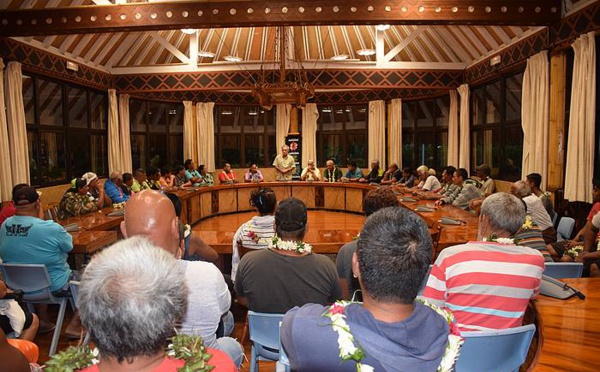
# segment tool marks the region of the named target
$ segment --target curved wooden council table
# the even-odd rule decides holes
[[[600,278],[583,278],[579,279],[561,279],[566,283],[576,288],[586,296],[585,301],[574,296],[566,300],[560,300],[541,295],[536,300],[532,301],[536,317],[535,323],[539,331],[537,349],[533,351],[535,356],[528,370],[537,372],[556,371],[584,371],[595,372],[600,371]]]
[[[118,240],[119,236],[117,231],[124,216],[107,216],[114,210],[110,207],[104,209],[79,216],[60,221],[57,222],[63,226],[72,225],[78,225],[79,231],[70,232],[73,239],[73,250],[69,253],[74,254],[92,254],[98,250],[114,243]]]

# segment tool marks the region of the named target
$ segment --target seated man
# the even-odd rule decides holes
[[[341,247],[336,257],[336,264],[344,299],[350,299],[356,291],[360,289],[359,284],[352,271],[352,257],[357,248],[358,239],[355,239]],[[369,191],[363,200],[363,211],[366,217],[385,207],[398,206],[398,199],[390,187],[383,187]]]
[[[92,172],[86,172],[82,177],[86,182],[88,186],[88,195],[92,197],[94,202],[97,206],[98,209],[102,209],[106,205],[110,205],[111,203],[110,199],[105,193],[104,185],[100,181],[96,174]]]
[[[410,188],[414,187],[415,177],[410,167],[406,167],[402,169],[402,177],[398,180],[397,185],[403,187]]]
[[[58,217],[61,221],[70,217],[77,216],[97,211],[98,207],[94,202],[92,197],[88,195],[89,188],[85,180],[81,178],[75,179],[75,186],[65,192],[59,204]]]
[[[342,175],[342,171],[338,168],[335,165],[334,161],[330,159],[331,160],[327,160],[326,164],[326,168],[323,173],[323,181],[328,182],[337,182],[341,180]]]
[[[551,199],[551,194],[542,190],[541,189],[542,176],[538,173],[531,173],[526,176],[526,182],[531,189],[531,192],[542,200],[543,205],[551,219],[554,217],[555,213],[553,205]]]
[[[191,186],[199,186],[201,181],[201,177],[200,174],[196,168],[196,164],[191,160],[193,159],[186,159],[184,163],[185,173],[185,179],[193,185]]]
[[[468,179],[468,174],[465,168],[460,168],[454,172],[453,182],[457,187],[458,193],[454,192],[445,197],[442,198],[435,202],[436,206],[447,204],[450,204],[456,207],[467,210],[469,207],[469,201],[478,198],[482,196],[480,191],[476,186],[464,182]]]
[[[321,255],[312,253],[312,247],[302,241],[307,230],[307,209],[303,202],[295,198],[288,198],[279,203],[275,215],[276,236],[269,245],[269,249],[263,249],[248,253],[241,259],[236,276],[235,287],[238,297],[238,302],[253,311],[282,314],[294,306],[300,306],[307,303],[330,304],[341,297],[341,292],[334,263],[328,258]]]
[[[133,173],[134,181],[133,179],[133,184],[131,187],[131,191],[134,193],[140,192],[141,190],[150,189],[150,187],[147,182],[147,175],[145,170],[140,168],[136,169]]]
[[[495,191],[495,185],[494,180],[490,177],[491,173],[491,167],[487,164],[481,164],[476,168],[476,172],[477,176],[480,180],[480,190],[483,196],[486,197],[494,193]]]
[[[187,303],[187,310],[178,327],[183,334],[195,334],[202,337],[206,346],[220,349],[228,354],[239,367],[243,357],[243,350],[240,344],[230,337],[217,338],[216,332],[223,316],[225,335],[229,335],[233,329],[233,316],[229,310],[231,303],[231,296],[223,276],[217,267],[211,263],[200,261],[188,261],[180,260],[179,263],[185,273],[186,283],[188,288]],[[126,204],[124,220],[121,225],[122,232],[125,237],[137,236],[141,235],[146,237],[157,246],[169,252],[178,258],[182,258],[179,223],[172,203],[167,197],[156,191],[150,190],[144,190],[137,194]]]
[[[150,189],[158,191],[162,191],[162,187],[160,183],[161,175],[161,169],[157,167],[153,166],[149,166],[147,170],[147,183]]]
[[[564,261],[571,262],[574,260],[569,256],[564,253],[573,247],[585,244],[584,238],[589,230],[593,228],[592,221],[594,217],[600,210],[600,179],[592,179],[593,189],[592,195],[594,203],[587,217],[587,221],[583,228],[578,232],[572,240],[568,240],[558,241],[547,246],[550,253],[554,259]],[[598,233],[590,243],[589,248],[593,248],[600,237]]]
[[[264,181],[264,178],[262,173],[258,168],[256,164],[252,164],[251,166],[245,174],[244,176],[244,180],[245,182],[249,182],[258,183]]]
[[[302,181],[320,181],[321,177],[319,169],[315,166],[315,164],[314,160],[308,160],[307,163],[307,167],[303,169],[301,173],[301,177],[300,177]]]
[[[462,331],[474,331],[500,329],[521,326],[524,314],[530,300],[538,295],[542,272],[544,271],[544,258],[539,251],[530,248],[514,245],[511,238],[519,231],[525,220],[525,208],[519,199],[507,193],[495,193],[486,198],[482,205],[479,220],[479,241],[445,248],[438,256],[432,269],[422,297],[427,300],[441,307],[446,307],[453,312]]]
[[[393,163],[389,165],[388,169],[384,174],[382,179],[380,183],[383,185],[391,185],[399,181],[402,177],[402,173],[399,169],[398,165],[395,163]]]
[[[231,165],[228,163],[226,163],[222,171],[219,176],[219,180],[220,184],[232,184],[237,183],[239,182],[236,177],[236,173],[231,170]]]
[[[348,169],[344,176],[341,178],[342,182],[358,182],[362,177],[363,179],[363,174],[360,168],[357,167],[357,165],[356,161],[352,161],[348,162]]]
[[[82,370],[86,372],[107,371],[175,371],[187,364],[185,359],[169,355],[164,351],[169,337],[173,336],[176,323],[185,314],[187,289],[184,270],[172,254],[155,246],[143,237],[135,237],[119,242],[96,255],[87,268],[81,281],[79,293],[80,297],[79,303],[82,322],[90,332],[92,341],[100,353],[99,362]],[[236,370],[230,358],[217,350],[206,349],[206,353],[210,355],[205,362],[209,365],[215,367],[215,371],[232,371]]]
[[[379,160],[374,159],[371,163],[371,169],[369,173],[363,178],[362,178],[358,181],[361,183],[380,183],[383,178],[383,176],[385,171],[382,167],[380,169]]]
[[[177,165],[176,167],[175,165],[173,172],[174,176],[173,183],[173,188],[178,189],[180,189],[184,187],[192,186],[192,185],[191,181],[187,181],[185,175],[185,169],[183,165]]]
[[[285,315],[281,328],[282,344],[289,358],[292,370],[303,371],[365,371],[368,365],[371,371],[436,371],[444,356],[450,333],[448,322],[434,310],[415,299],[420,286],[427,272],[432,251],[432,242],[425,221],[413,212],[399,207],[390,207],[377,211],[366,220],[358,241],[358,248],[352,259],[352,272],[358,277],[363,293],[364,303],[337,303],[330,307],[314,304],[292,309]]]
[[[453,166],[448,166],[443,169],[442,175],[442,181],[443,183],[441,187],[437,189],[429,191],[418,191],[417,195],[423,199],[431,199],[436,200],[453,196],[455,197],[461,192],[461,188],[453,182],[454,175],[457,169]]]
[[[438,189],[442,187],[439,181],[436,176],[429,173],[429,169],[426,165],[422,165],[417,168],[417,174],[420,181],[415,187],[417,190],[415,191],[430,191]]]
[[[113,204],[125,202],[129,200],[130,196],[125,194],[122,188],[123,181],[121,172],[117,171],[110,172],[109,180],[106,181],[105,188],[106,195],[110,198]]]
[[[522,200],[526,205],[527,209],[526,213],[531,216],[532,220],[538,225],[542,232],[546,244],[550,244],[557,241],[557,234],[551,219],[543,205],[541,199],[533,194],[525,181],[516,181],[511,187],[511,193]]]

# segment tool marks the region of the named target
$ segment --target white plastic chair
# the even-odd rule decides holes
[[[59,297],[54,295],[50,289],[51,281],[45,265],[41,264],[20,264],[0,263],[0,269],[8,287],[24,291],[23,300],[27,305],[30,312],[33,312],[33,304],[55,304],[59,305],[59,310],[53,335],[49,351],[49,356],[55,355],[63,323],[67,302],[71,301],[72,308],[75,309],[71,296],[65,297]]]
[[[569,217],[562,217],[559,222],[557,229],[557,241],[567,240],[570,239],[575,225],[575,221],[573,218]]]
[[[488,331],[461,332],[461,336],[465,339],[455,366],[455,372],[501,372],[518,371],[520,366],[524,363],[536,328],[534,324],[531,324],[523,326],[500,330]]]
[[[581,278],[583,270],[583,263],[579,262],[545,262],[545,269],[543,275],[549,276],[553,278],[559,279],[564,278]]]
[[[251,357],[250,372],[258,371],[258,361],[263,360],[278,361],[280,356],[279,353],[280,341],[279,330],[284,314],[261,313],[252,311],[248,311],[249,329],[249,337],[252,342]]]

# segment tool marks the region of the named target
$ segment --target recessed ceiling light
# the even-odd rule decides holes
[[[324,107],[322,110],[323,113],[331,113],[332,111],[333,110],[329,107]]]
[[[373,49],[362,49],[357,51],[357,54],[363,56],[371,56],[376,54],[376,51]]]
[[[242,61],[242,58],[237,56],[236,56],[229,55],[224,57],[225,60],[231,62],[238,62]]]
[[[206,58],[214,58],[216,54],[212,52],[206,51],[199,51],[198,56]]]
[[[193,34],[197,32],[197,29],[187,28],[185,29],[181,29],[181,33],[182,32],[186,34],[190,34],[189,35]]]
[[[380,31],[384,31],[388,30],[391,26],[388,24],[381,24],[376,26],[376,29]]]
[[[332,57],[331,56],[331,60],[338,61],[342,61],[347,59],[350,57],[346,54],[339,54],[341,55],[336,55]]]

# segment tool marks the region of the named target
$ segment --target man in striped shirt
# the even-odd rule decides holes
[[[479,241],[451,247],[443,250],[437,258],[432,270],[422,297],[439,306],[448,308],[453,311],[461,330],[466,331],[501,329],[520,326],[529,301],[538,294],[541,277],[544,267],[544,258],[539,251],[526,247],[515,245],[510,239],[525,222],[525,208],[519,199],[507,193],[495,193],[486,198],[482,205],[479,223]]]

